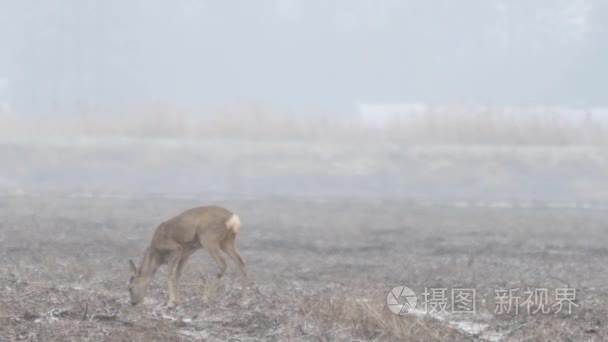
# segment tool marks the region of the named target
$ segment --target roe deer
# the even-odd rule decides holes
[[[219,268],[216,281],[220,279],[227,269],[227,265],[222,255],[221,250],[232,258],[241,271],[242,298],[245,302],[247,295],[247,275],[244,262],[236,249],[235,240],[241,224],[238,215],[215,205],[190,209],[163,223],[156,230],[150,245],[146,250],[138,269],[133,262],[129,260],[132,273],[129,284],[130,301],[133,306],[139,303],[144,299],[151,280],[160,265],[167,264],[169,268],[168,279],[168,289],[169,295],[168,308],[174,308],[178,301],[178,282],[184,267],[192,253],[201,247],[206,249],[217,264]]]

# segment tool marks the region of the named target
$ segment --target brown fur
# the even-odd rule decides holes
[[[223,208],[215,206],[209,206],[190,209],[163,223],[156,229],[151,244],[146,250],[138,269],[130,260],[132,275],[129,286],[132,304],[134,305],[142,301],[145,296],[149,282],[160,265],[169,264],[169,277],[168,281],[169,295],[168,307],[176,307],[178,300],[178,282],[184,267],[192,253],[201,247],[206,249],[217,264],[220,269],[216,279],[221,278],[226,271],[227,265],[223,257],[222,252],[230,256],[239,268],[241,273],[242,297],[246,299],[247,276],[244,262],[236,249],[235,240],[240,227],[240,220],[237,215]]]

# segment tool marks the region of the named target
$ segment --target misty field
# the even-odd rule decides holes
[[[41,138],[0,140],[0,158],[5,166],[0,173],[0,194],[18,194],[41,191],[67,191],[85,194],[207,194],[233,194],[237,197],[247,196],[278,195],[301,197],[395,197],[435,203],[465,203],[486,205],[491,202],[504,202],[520,206],[551,204],[569,207],[575,206],[608,208],[608,149],[600,145],[550,146],[483,145],[413,145],[389,143],[344,143],[321,141],[285,141],[277,142],[221,139],[213,140],[106,138]]]
[[[161,196],[86,196],[63,193],[8,195],[0,197],[0,340],[57,340],[90,341],[173,340],[177,341],[214,340],[356,340],[485,341],[604,340],[608,333],[607,321],[608,239],[605,234],[608,211],[591,209],[499,208],[431,206],[392,199],[304,199],[291,196],[173,198]],[[232,263],[215,294],[205,291],[217,268],[204,249],[194,254],[182,278],[180,307],[168,312],[163,306],[167,299],[165,267],[158,272],[145,303],[134,307],[127,303],[128,259],[139,259],[158,223],[187,208],[212,202],[236,210],[244,223],[236,243],[248,266],[250,277],[249,303],[241,304],[237,269]],[[420,314],[420,310],[400,316],[388,310],[385,299],[391,288],[404,284],[421,295],[425,288],[476,288],[476,313],[454,315]],[[517,313],[495,314],[495,289],[550,288],[548,304],[554,306],[553,289],[576,288],[576,297],[570,311],[529,314],[522,305]]]
[[[466,1],[379,0],[153,1],[29,1],[0,1],[0,341],[487,341],[565,341],[608,342],[608,0]],[[171,221],[186,210],[203,206],[223,207],[192,211]],[[168,260],[172,266],[162,265],[149,285],[147,276]],[[203,245],[184,266],[190,251]],[[226,275],[221,252],[228,254]]]

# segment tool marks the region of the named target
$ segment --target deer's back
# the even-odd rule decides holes
[[[200,247],[198,243],[200,236],[221,239],[226,233],[226,223],[233,213],[224,208],[213,206],[205,206],[190,209],[180,214],[161,224],[156,231],[152,243],[153,246],[159,249],[163,249],[167,248],[168,242],[176,242],[183,246]]]

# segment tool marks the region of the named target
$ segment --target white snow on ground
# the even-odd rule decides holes
[[[464,319],[448,313],[444,313],[428,312],[422,309],[415,309],[408,312],[408,314],[421,317],[425,316],[429,316],[445,323],[452,328],[456,329],[466,334],[477,337],[483,340],[494,342],[501,341],[505,335],[499,332],[486,330],[489,326],[489,324],[484,322],[491,320],[491,315],[481,315],[471,316],[471,319]]]

